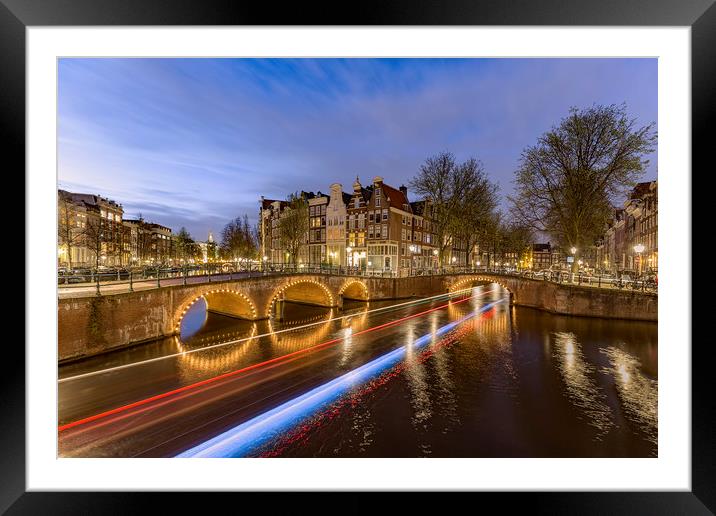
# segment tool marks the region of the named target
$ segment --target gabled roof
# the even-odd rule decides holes
[[[409,202],[406,195],[401,191],[384,183],[382,183],[381,187],[384,191],[385,197],[389,198],[391,204],[395,206],[396,205],[402,209],[404,205],[410,206]]]

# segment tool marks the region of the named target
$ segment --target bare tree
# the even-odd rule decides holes
[[[226,225],[222,231],[222,238],[220,248],[221,253],[224,258],[238,263],[243,256],[246,245],[245,241],[246,237],[243,227],[242,219],[237,217]]]
[[[227,223],[222,232],[222,238],[220,247],[220,251],[223,257],[236,262],[243,260],[247,264],[256,257],[258,246],[258,242],[255,230],[249,223],[248,215],[244,214],[243,218],[239,217]]]
[[[288,253],[292,264],[296,265],[302,248],[306,243],[309,226],[308,203],[304,196],[295,193],[288,196],[288,205],[281,214],[278,222],[279,232],[282,248]]]
[[[533,240],[533,232],[531,227],[524,225],[521,221],[513,220],[501,226],[503,252],[515,255],[517,261],[529,251]]]
[[[581,248],[586,245],[591,245],[604,229],[616,199],[640,177],[649,162],[643,157],[654,150],[657,139],[653,123],[637,128],[635,119],[628,118],[625,105],[593,106],[582,110],[572,108],[566,118],[539,138],[536,145],[526,148],[522,154],[519,168],[516,173],[516,195],[510,198],[515,218],[536,230],[548,233],[562,246]],[[576,258],[573,266],[576,270]]]
[[[88,214],[87,220],[84,233],[84,238],[85,244],[90,254],[93,258],[95,270],[99,267],[105,246],[106,228],[107,223],[103,217]]]
[[[243,236],[242,240],[241,253],[248,267],[250,260],[256,258],[258,247],[258,241],[255,234],[255,227],[251,227],[247,214],[244,214],[241,227],[242,236]]]
[[[486,241],[489,227],[494,221],[494,214],[498,204],[498,185],[491,182],[487,176],[481,163],[472,157],[460,166],[465,188],[459,198],[451,219],[450,232],[460,238],[466,244],[468,264],[472,262],[475,245]]]
[[[432,201],[432,227],[436,236],[436,242],[438,249],[438,262],[442,267],[445,257],[446,251],[453,243],[454,218],[463,193],[471,186],[474,170],[464,165],[458,166],[452,153],[444,151],[426,159],[420,168],[418,175],[411,181],[411,185],[418,194]]]
[[[67,254],[68,269],[72,269],[73,264],[72,259],[72,249],[81,245],[84,239],[84,228],[77,225],[76,216],[76,207],[72,201],[61,196],[58,198],[58,244],[60,248],[64,248]]]
[[[176,249],[177,257],[185,263],[187,261],[196,257],[198,253],[198,246],[185,227],[181,227],[179,232],[176,236]]]

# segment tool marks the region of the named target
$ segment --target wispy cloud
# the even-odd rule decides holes
[[[500,183],[502,193],[508,195],[521,150],[566,114],[570,106],[626,102],[629,112],[644,124],[657,120],[657,64],[655,59],[322,59],[62,59],[59,68],[59,176],[61,184],[72,184],[75,189],[100,193],[175,229],[184,224],[197,237],[203,238],[209,229],[219,232],[225,221],[244,213],[256,220],[259,196],[285,197],[289,192],[302,189],[326,191],[334,180],[349,186],[357,174],[367,183],[376,174],[395,184],[407,183],[426,156],[448,148],[460,158],[475,156],[483,160],[489,173]],[[655,155],[648,177],[656,177]]]

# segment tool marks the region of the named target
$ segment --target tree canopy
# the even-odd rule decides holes
[[[517,220],[533,229],[547,233],[562,246],[580,248],[591,245],[603,232],[607,222],[612,215],[614,205],[619,196],[636,182],[646,169],[649,161],[644,157],[654,150],[657,138],[653,122],[639,128],[635,119],[628,117],[625,105],[594,106],[586,109],[572,108],[568,116],[540,137],[535,145],[526,148],[522,153],[519,167],[515,174],[516,194],[510,198],[512,213]]]

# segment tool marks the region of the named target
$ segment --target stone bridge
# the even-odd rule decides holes
[[[509,292],[511,304],[537,308],[558,314],[657,321],[657,296],[653,294],[560,284],[514,276],[483,273],[391,278],[303,274],[243,278],[230,281],[168,286],[155,289],[91,297],[58,300],[58,322],[59,360],[65,360],[99,353],[112,349],[178,334],[183,317],[194,303],[204,298],[209,311],[250,320],[273,317],[281,320],[284,302],[294,302],[342,309],[343,299],[374,300],[423,297],[466,289],[477,283],[499,283]]]

